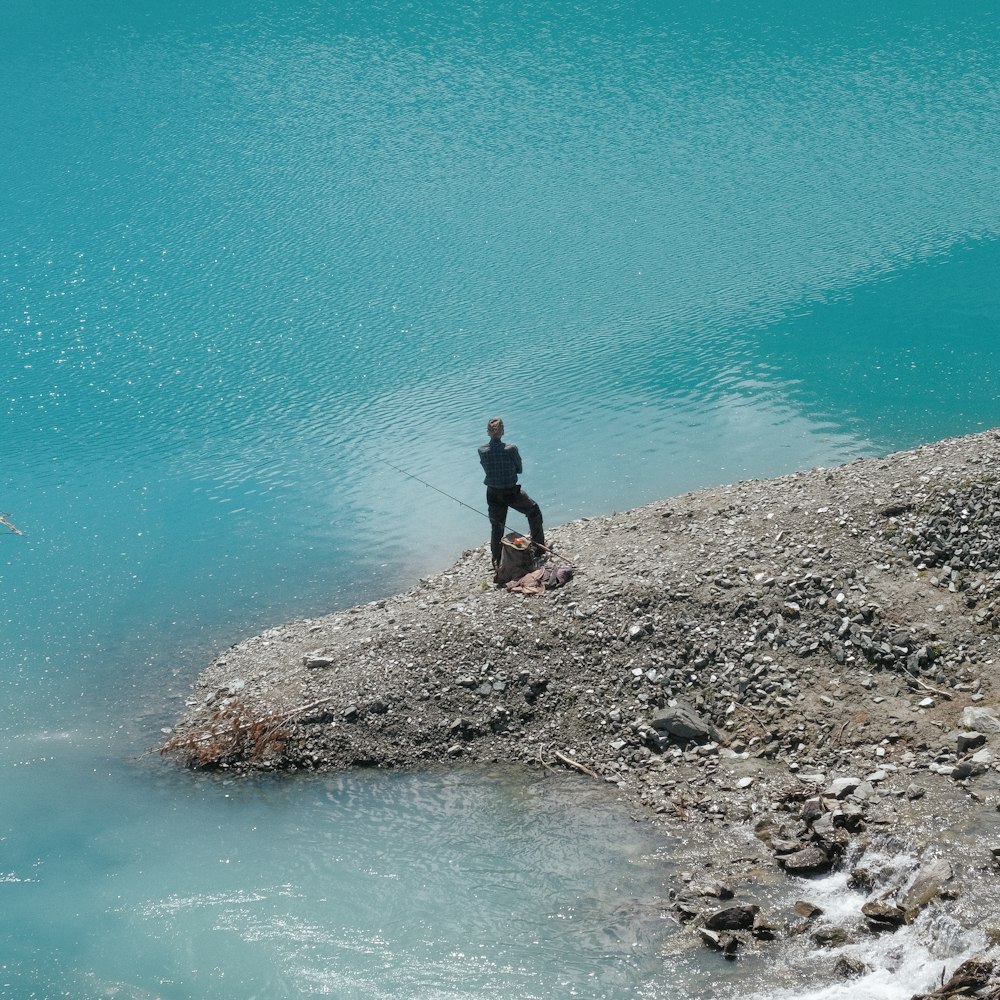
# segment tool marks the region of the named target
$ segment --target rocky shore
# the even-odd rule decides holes
[[[454,566],[399,595],[320,618],[285,624],[231,647],[206,668],[164,749],[193,766],[237,769],[391,767],[484,763],[567,769],[611,785],[645,817],[672,832],[702,829],[711,836],[712,858],[693,851],[690,874],[670,892],[673,915],[725,955],[786,932],[840,941],[840,934],[880,933],[912,923],[927,907],[944,907],[957,922],[1000,936],[997,856],[1000,852],[1000,697],[996,678],[1000,644],[1000,433],[990,431],[848,465],[700,491],[609,516],[578,520],[551,530],[552,564],[575,567],[570,583],[534,596],[493,585],[487,546],[463,553]],[[847,864],[868,894],[858,929],[829,927],[807,898],[793,915],[767,914],[752,893],[767,871],[806,875]],[[918,861],[902,875],[865,867],[864,847],[887,838],[906,843]]]

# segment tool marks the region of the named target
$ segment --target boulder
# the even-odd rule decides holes
[[[803,804],[799,814],[800,819],[808,823],[813,823],[823,816],[826,810],[822,798],[815,796],[806,800]]]
[[[765,941],[771,941],[776,939],[779,934],[779,927],[757,914],[751,932],[754,938]]]
[[[977,956],[967,960],[958,967],[949,979],[933,992],[914,996],[911,1000],[941,1000],[945,998],[981,995],[984,990],[997,986],[998,972],[997,963],[982,956]],[[997,995],[991,990],[989,997]]]
[[[956,740],[957,752],[962,755],[977,750],[985,744],[987,739],[984,734],[974,730],[967,730],[956,733]]]
[[[302,660],[304,666],[309,669],[315,669],[326,668],[332,666],[334,662],[333,658],[321,650],[316,650],[303,655]]]
[[[703,927],[698,929],[700,935],[707,944],[721,951],[727,959],[734,958],[741,942],[736,935],[728,933],[718,933]]]
[[[733,889],[729,886],[720,882],[698,883],[692,882],[689,887],[689,892],[699,896],[716,898],[722,900],[732,899],[734,895]]]
[[[665,734],[682,743],[692,742],[701,743],[712,741],[718,743],[726,742],[723,734],[709,721],[687,706],[678,704],[675,706],[666,708],[651,719],[650,726],[660,734]]]
[[[718,931],[723,930],[744,930],[751,929],[759,912],[759,907],[753,904],[728,907],[715,912],[706,918],[704,926],[710,930]]]
[[[950,770],[950,776],[957,780],[963,780],[972,777],[976,777],[984,773],[988,770],[988,764],[977,762],[970,758],[969,760],[961,761]]]
[[[674,902],[672,908],[682,923],[689,922],[701,916],[701,911],[696,902],[684,896],[679,896]]]
[[[769,843],[772,850],[777,854],[792,854],[801,849],[803,845],[800,841],[775,835],[771,837]]]

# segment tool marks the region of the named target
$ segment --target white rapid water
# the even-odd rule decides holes
[[[867,893],[852,887],[853,864],[849,862],[837,871],[821,878],[803,880],[795,889],[797,896],[823,909],[814,926],[837,926],[846,929],[852,942],[836,947],[816,947],[807,930],[760,978],[760,985],[750,993],[747,1000],[910,1000],[916,994],[931,991],[949,977],[962,962],[976,954],[994,957],[1000,953],[982,930],[965,927],[944,912],[943,907],[932,904],[912,923],[892,932],[869,934],[861,909],[868,900],[890,899],[908,888],[922,865],[932,858],[918,858],[910,849],[895,842],[870,849],[854,862],[874,877],[874,883]],[[834,969],[841,956],[864,963],[867,970],[861,977],[840,978]],[[782,985],[790,978],[799,985]]]

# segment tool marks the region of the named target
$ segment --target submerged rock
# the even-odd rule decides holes
[[[868,973],[870,967],[861,960],[855,957],[846,955],[840,955],[834,966],[834,975],[842,979],[851,979],[858,978]]]
[[[828,948],[838,947],[848,943],[852,939],[849,933],[845,928],[834,925],[826,925],[815,929],[810,933],[810,938],[817,946]]]
[[[900,926],[905,922],[906,916],[905,911],[900,907],[882,900],[876,900],[865,903],[862,908],[862,912],[868,922],[869,926],[876,930],[894,929]]]

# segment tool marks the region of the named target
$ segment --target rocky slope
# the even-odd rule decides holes
[[[452,761],[569,768],[613,784],[650,818],[669,827],[711,823],[734,858],[757,844],[761,862],[799,871],[821,870],[843,859],[853,843],[878,831],[901,832],[918,848],[953,855],[950,873],[927,898],[951,896],[956,913],[970,923],[981,919],[984,904],[998,927],[991,852],[1000,780],[993,753],[1000,745],[1000,705],[996,677],[1000,612],[1000,434],[992,431],[844,466],[705,490],[610,516],[575,521],[551,531],[552,562],[576,567],[570,584],[534,597],[493,586],[487,547],[465,552],[447,572],[421,580],[412,591],[329,616],[275,627],[224,652],[203,673],[167,748],[191,764],[235,768],[413,766]],[[904,922],[917,912],[894,897],[887,920]]]

